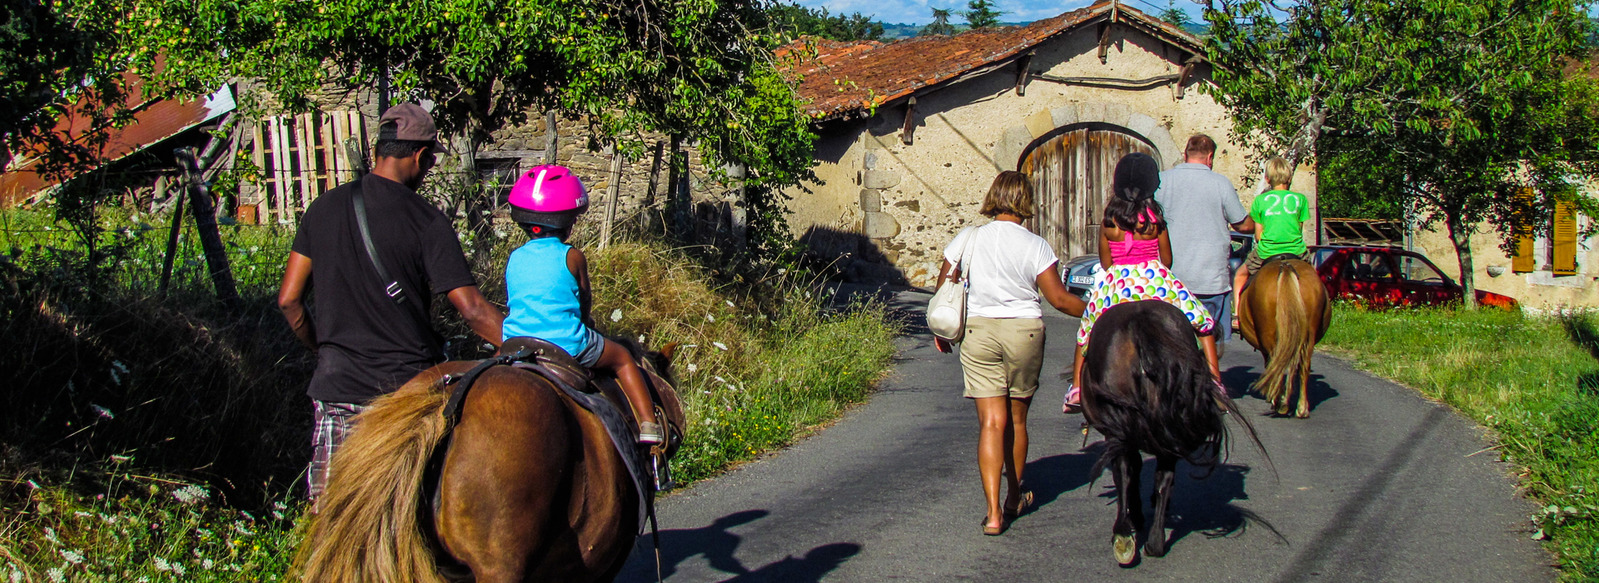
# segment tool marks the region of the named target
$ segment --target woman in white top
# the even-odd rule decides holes
[[[1034,201],[1030,181],[1020,172],[1006,171],[996,176],[979,212],[994,219],[991,223],[962,231],[945,250],[940,282],[960,279],[950,266],[957,264],[969,274],[966,330],[959,349],[965,384],[964,396],[974,400],[980,423],[978,463],[988,507],[983,534],[997,535],[1032,502],[1032,493],[1022,489],[1022,473],[1027,459],[1028,441],[1025,418],[1041,372],[1044,341],[1041,300],[1046,300],[1057,310],[1080,317],[1086,303],[1066,290],[1057,269],[1057,257],[1047,242],[1020,224],[1033,215]],[[1003,506],[1000,497],[1000,484],[1003,475],[1007,488]],[[949,352],[941,340],[938,349]]]

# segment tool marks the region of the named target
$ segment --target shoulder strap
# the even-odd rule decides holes
[[[380,279],[386,281],[384,293],[399,304],[405,304],[407,297],[404,292],[403,286],[395,279],[390,276],[379,256],[370,234],[363,194],[364,187],[359,179],[353,186],[352,193],[352,199],[358,228],[361,235],[365,250]]]

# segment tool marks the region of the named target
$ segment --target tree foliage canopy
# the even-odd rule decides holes
[[[810,8],[794,4],[779,3],[768,10],[775,28],[792,36],[806,35],[841,41],[880,40],[884,33],[884,26],[859,13],[831,15],[826,8]]]
[[[794,103],[792,88],[775,69],[771,55],[782,37],[772,34],[764,3],[754,0],[666,0],[640,3],[617,0],[435,0],[427,2],[388,2],[373,0],[130,0],[118,31],[129,61],[165,89],[194,95],[236,78],[256,79],[287,108],[310,108],[313,98],[331,88],[375,87],[387,81],[400,99],[431,99],[443,131],[461,133],[475,144],[496,129],[525,121],[527,112],[552,109],[588,117],[603,134],[623,140],[652,131],[692,139],[716,162],[748,164],[752,180],[787,184],[807,174],[810,163],[809,121]],[[152,69],[158,54],[167,60],[163,69]]]
[[[974,29],[993,27],[1000,24],[999,18],[1004,12],[995,10],[992,0],[968,0],[968,11],[963,13],[970,27]]]
[[[955,34],[957,28],[949,22],[952,15],[951,9],[944,9],[932,8],[933,21],[921,29],[919,35],[950,35]]]
[[[41,155],[40,172],[55,174],[93,161],[96,133],[73,137],[56,131],[58,122],[71,114],[83,128],[105,128],[124,119],[124,83],[106,23],[112,21],[114,6],[94,0],[7,0],[0,9],[0,172],[10,166],[13,152],[26,157]]]
[[[1399,198],[1421,224],[1443,222],[1460,255],[1463,284],[1472,290],[1470,236],[1484,220],[1507,236],[1546,222],[1556,201],[1575,203],[1590,214],[1595,205],[1575,187],[1596,174],[1599,131],[1592,119],[1599,110],[1592,81],[1562,69],[1586,58],[1587,19],[1581,4],[1568,0],[1315,0],[1284,6],[1258,0],[1210,0],[1205,13],[1213,34],[1207,41],[1218,89],[1213,94],[1235,115],[1236,135],[1259,153],[1281,153],[1293,161],[1315,161],[1343,187],[1373,197]],[[1535,197],[1516,196],[1530,187]]]

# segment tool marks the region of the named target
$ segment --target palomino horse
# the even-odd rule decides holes
[[[1241,331],[1245,339],[1265,356],[1265,373],[1254,383],[1254,389],[1265,397],[1278,415],[1287,415],[1295,381],[1298,385],[1297,418],[1309,418],[1310,407],[1307,395],[1313,350],[1330,325],[1331,309],[1326,289],[1313,266],[1298,258],[1268,259],[1240,293],[1239,319]]]
[[[1225,441],[1224,412],[1232,412],[1264,455],[1264,449],[1250,424],[1237,411],[1229,397],[1217,390],[1191,324],[1181,310],[1162,301],[1139,301],[1117,305],[1105,311],[1097,321],[1085,352],[1082,393],[1086,422],[1105,437],[1106,448],[1091,473],[1096,476],[1109,465],[1118,494],[1116,519],[1113,528],[1113,553],[1122,566],[1132,565],[1137,559],[1136,530],[1145,525],[1139,489],[1144,450],[1156,457],[1155,489],[1151,498],[1154,516],[1147,532],[1146,554],[1160,558],[1167,552],[1165,521],[1179,459],[1186,459],[1209,475],[1219,460]]]
[[[474,362],[448,362],[425,371],[396,392],[378,399],[356,418],[356,428],[332,459],[331,478],[296,561],[303,580],[322,582],[441,582],[461,579],[487,583],[533,581],[610,581],[619,573],[643,525],[640,505],[654,498],[652,486],[641,493],[598,415],[582,407],[545,376],[514,366],[493,366],[482,371],[467,393],[452,433],[442,412],[449,396],[465,382],[447,383],[474,368]],[[682,428],[682,411],[667,381],[671,345],[663,353],[643,355],[645,375],[664,405],[657,408],[664,425]],[[674,432],[661,455],[669,457],[682,435]],[[429,468],[439,447],[443,465]]]

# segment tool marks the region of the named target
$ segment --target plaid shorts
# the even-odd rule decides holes
[[[307,474],[308,498],[314,507],[325,487],[330,469],[330,461],[334,453],[353,428],[354,417],[366,409],[366,405],[347,403],[328,402],[313,400],[313,433],[312,437],[313,455]]]

